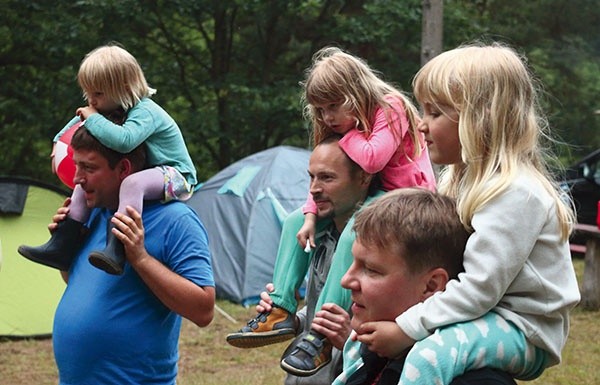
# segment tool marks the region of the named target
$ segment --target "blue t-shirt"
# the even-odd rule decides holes
[[[106,231],[112,212],[95,208],[89,222],[91,232],[70,269],[68,285],[57,308],[54,321],[53,344],[61,385],[134,384],[175,384],[178,356],[178,340],[181,322],[181,317],[167,308],[154,296],[131,266],[126,264],[124,274],[120,276],[110,275],[92,266],[87,258],[92,250],[103,249],[106,241]],[[149,253],[175,272],[200,286],[214,286],[207,234],[197,215],[185,204],[177,202],[166,204],[149,204],[144,209],[142,217],[145,231],[145,247]]]

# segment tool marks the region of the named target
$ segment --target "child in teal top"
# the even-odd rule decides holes
[[[142,144],[146,146],[146,161],[148,168],[126,177],[121,186],[118,211],[126,214],[126,207],[130,206],[142,213],[143,200],[188,200],[197,182],[195,168],[178,125],[170,115],[150,98],[156,91],[149,87],[139,64],[135,58],[124,49],[115,45],[98,47],[86,55],[79,69],[78,80],[88,105],[77,109],[76,116],[54,138],[55,143],[75,122],[82,121],[91,134],[107,147],[122,153],[129,153]],[[77,243],[81,230],[89,215],[86,199],[86,193],[80,185],[76,185],[72,194],[68,218],[53,234],[47,243],[39,247],[19,246],[19,252],[33,261],[63,270],[68,270],[77,249],[73,243]],[[112,233],[112,225],[107,232],[107,246],[105,250],[91,252],[89,259],[93,265],[112,274],[122,274],[125,260],[122,245]]]

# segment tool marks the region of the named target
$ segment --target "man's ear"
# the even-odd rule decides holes
[[[449,280],[449,276],[447,271],[440,267],[431,270],[424,275],[424,290],[421,294],[424,300],[428,298],[437,292],[445,290],[446,285]]]
[[[124,158],[120,160],[116,166],[116,168],[119,172],[119,176],[122,180],[124,179],[133,173],[133,169],[132,164],[130,160],[126,158]]]
[[[361,182],[364,186],[368,186],[370,185],[373,178],[373,174],[367,173],[366,171],[362,170],[361,171]]]

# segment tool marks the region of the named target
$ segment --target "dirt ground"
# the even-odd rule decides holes
[[[254,310],[224,301],[219,301],[218,306],[226,315],[216,311],[213,322],[207,328],[200,328],[187,320],[183,321],[180,342],[180,352],[178,385],[240,384],[242,379],[244,384],[281,384],[285,374],[279,367],[279,357],[287,345],[283,343],[269,347],[248,350],[235,348],[225,343],[225,336],[243,325],[245,321],[254,315]],[[46,339],[16,340],[0,340],[0,385],[52,385],[58,383],[58,377],[53,355],[51,338]],[[237,322],[232,322],[229,317],[235,318]]]

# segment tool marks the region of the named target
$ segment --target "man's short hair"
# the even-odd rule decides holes
[[[367,194],[367,195],[371,196],[381,189],[381,181],[378,174],[371,174],[371,180]],[[324,144],[337,143],[344,136],[336,133],[331,133],[318,143],[316,147]],[[350,168],[350,174],[355,175],[359,172],[364,171],[361,167],[342,150],[344,154],[348,164]]]
[[[142,144],[129,153],[124,154],[111,149],[105,146],[90,133],[84,125],[76,130],[72,137],[70,145],[74,150],[91,151],[97,152],[107,159],[110,168],[114,169],[119,161],[125,158],[129,159],[131,161],[134,171],[138,171],[146,167],[146,152],[145,145]]]
[[[357,239],[363,244],[393,253],[403,258],[412,273],[418,273],[430,268],[443,267],[451,278],[455,278],[463,269],[463,254],[469,234],[461,222],[457,212],[455,200],[447,196],[420,188],[402,188],[387,193],[357,213],[353,227]]]

